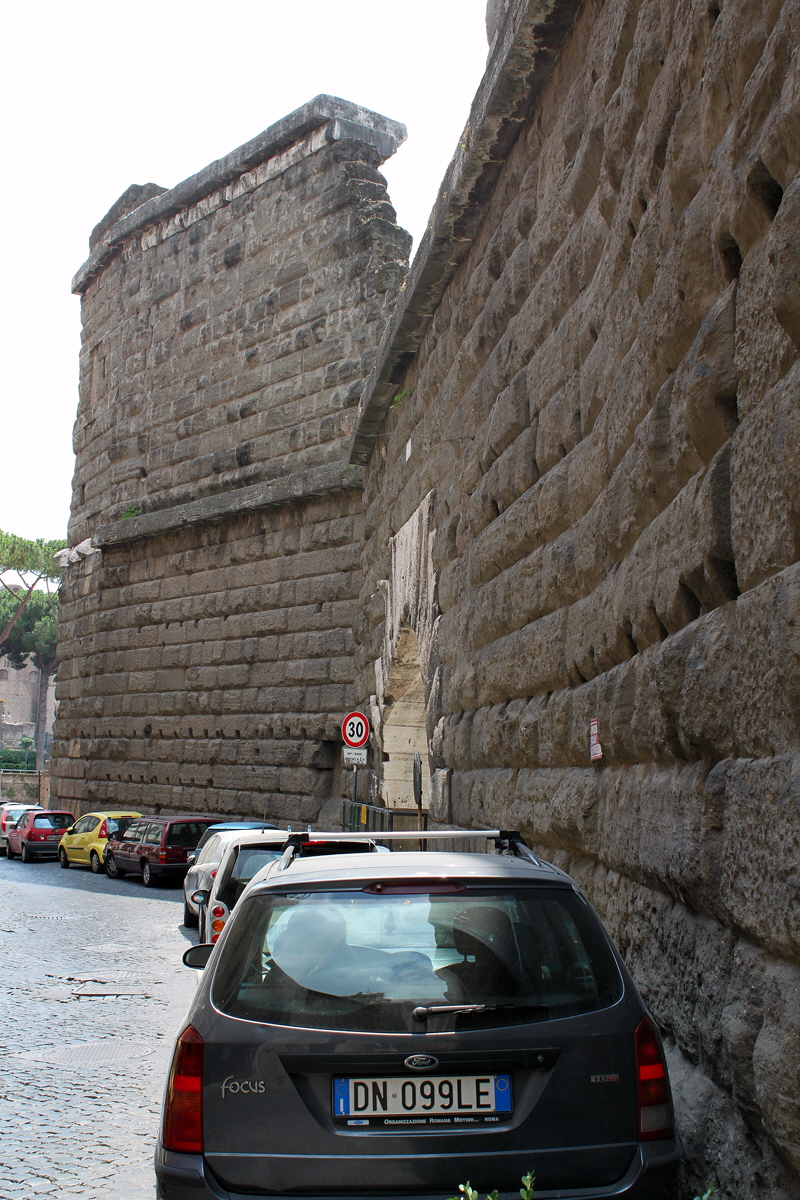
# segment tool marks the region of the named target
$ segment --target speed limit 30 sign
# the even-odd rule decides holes
[[[368,720],[361,712],[351,712],[344,719],[341,726],[343,740],[346,746],[356,749],[365,745],[369,737],[370,731],[370,725]]]

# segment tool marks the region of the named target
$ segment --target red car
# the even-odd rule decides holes
[[[20,854],[24,863],[41,858],[57,858],[59,843],[65,830],[75,822],[75,817],[71,812],[64,810],[53,811],[38,809],[32,809],[23,813],[16,824],[7,828],[7,856],[10,860]]]
[[[106,855],[106,872],[110,878],[121,878],[130,873],[141,873],[144,885],[149,888],[169,879],[183,880],[189,868],[186,856],[195,850],[207,828],[218,821],[218,817],[196,816],[151,816],[132,821],[124,831],[109,839]]]

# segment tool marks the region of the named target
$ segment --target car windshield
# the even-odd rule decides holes
[[[249,847],[241,847],[225,880],[221,884],[217,898],[229,908],[235,907],[245,887],[261,868],[279,858],[282,852],[281,846],[274,845],[270,847],[255,846]]]
[[[63,829],[69,826],[73,823],[73,819],[70,814],[58,813],[52,813],[41,816],[37,816],[34,820],[34,827],[39,828],[50,828]]]
[[[213,980],[212,1002],[223,1011],[238,1018],[286,1025],[369,1031],[420,1031],[411,1014],[415,1006],[486,1005],[483,1011],[428,1015],[429,1033],[543,1020],[592,1011],[616,1002],[623,986],[613,955],[598,923],[583,900],[569,888],[519,887],[499,890],[463,889],[455,894],[351,892],[312,892],[304,894],[257,894],[246,900],[224,948]]]
[[[219,835],[215,835],[208,840],[199,852],[196,861],[199,865],[213,859],[219,861],[220,854],[219,853],[222,840]]]

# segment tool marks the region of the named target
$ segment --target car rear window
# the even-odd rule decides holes
[[[252,846],[240,848],[233,863],[219,889],[218,899],[230,909],[237,903],[245,888],[261,868],[281,857],[282,847],[274,845],[269,847]]]
[[[63,829],[68,827],[73,823],[73,819],[71,815],[64,813],[51,813],[40,816],[36,816],[33,823],[35,828],[50,828]]]
[[[178,822],[170,825],[167,840],[167,846],[180,846],[195,849],[207,827],[207,823],[203,823],[192,821]]]
[[[621,995],[622,982],[613,954],[597,920],[583,899],[570,888],[519,888],[496,890],[465,889],[456,893],[379,894],[360,891],[313,892],[304,894],[257,894],[246,900],[223,948],[212,986],[213,1004],[233,1017],[285,1025],[371,1031],[421,1031],[411,1012],[416,1006],[483,1005],[484,1011],[430,1015],[425,1027],[432,1032],[526,1023],[593,1011],[613,1004]]]

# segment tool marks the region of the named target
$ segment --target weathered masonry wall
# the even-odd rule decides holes
[[[93,232],[89,259],[73,283],[82,296],[81,400],[75,427],[76,466],[69,540],[101,549],[68,567],[61,610],[58,720],[55,728],[54,789],[60,800],[80,807],[110,801],[164,810],[234,812],[311,821],[334,784],[338,722],[351,699],[353,605],[360,586],[360,471],[346,464],[354,410],[406,267],[409,237],[398,228],[378,167],[406,135],[401,125],[335,98],[321,96],[170,192],[152,185],[130,188]]]
[[[352,695],[352,629],[357,611],[361,518],[359,493],[354,492],[276,509],[106,549],[102,564],[86,572],[79,587],[72,585],[66,615],[65,660],[75,668],[63,683],[59,725],[63,732],[58,761],[58,796],[94,807],[115,804],[143,806],[149,811],[208,811],[261,816],[264,812],[283,821],[312,821],[332,789],[340,722]]]
[[[800,512],[797,493],[800,395],[800,5],[794,0],[591,0],[581,3],[491,4],[493,44],[487,74],[360,407],[351,460],[366,466],[364,584],[357,656],[361,696],[380,716],[385,684],[407,627],[419,641],[435,815],[444,822],[518,827],[583,883],[626,956],[668,1040],[692,1188],[712,1178],[735,1199],[800,1195],[800,898],[798,891],[800,740]],[[603,758],[590,761],[590,722],[597,718]]]

